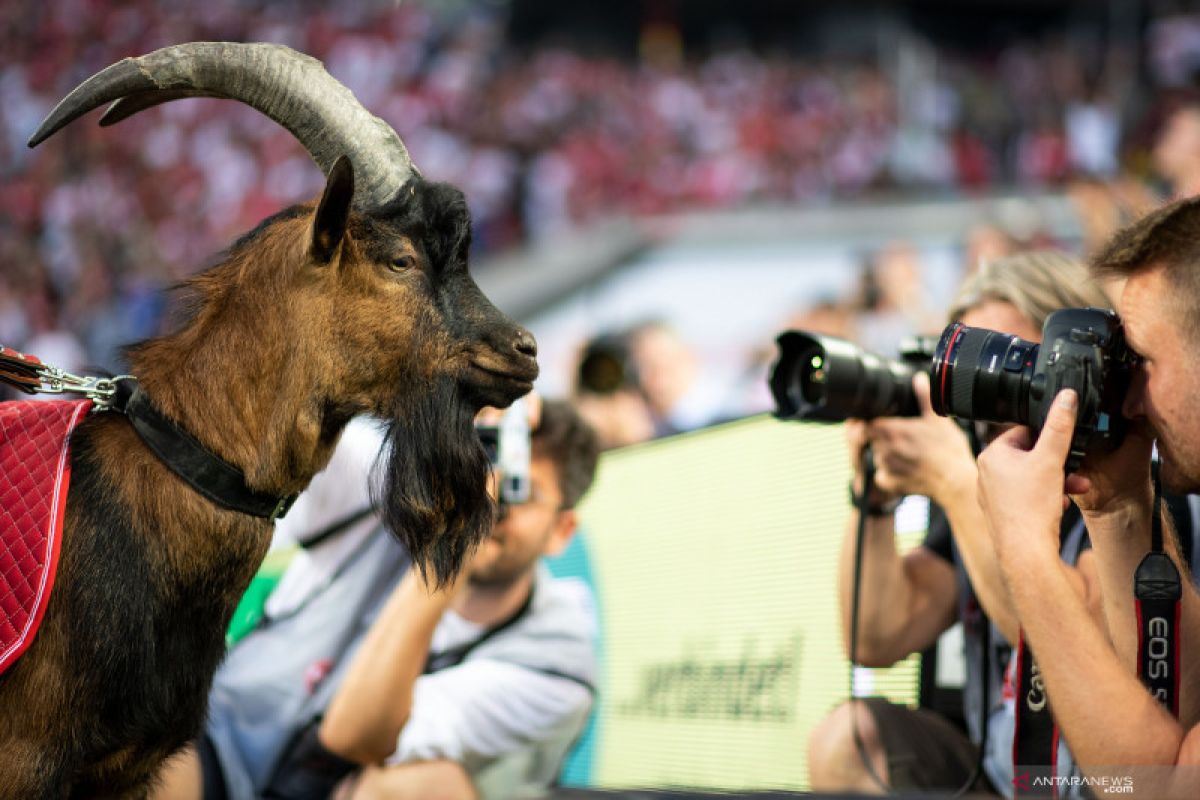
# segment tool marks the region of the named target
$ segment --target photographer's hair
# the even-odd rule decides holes
[[[1050,313],[1063,308],[1082,307],[1110,308],[1111,303],[1097,282],[1081,262],[1062,252],[1051,250],[1035,250],[983,262],[975,273],[965,280],[950,310],[949,319],[956,322],[969,311],[988,301],[1008,302],[1040,330]]]
[[[1200,331],[1200,197],[1189,197],[1163,206],[1118,231],[1093,258],[1091,264],[1092,273],[1099,279],[1126,278],[1160,265],[1164,267],[1171,285],[1177,289],[1188,326],[1193,334]]]
[[[541,415],[538,426],[531,434],[532,455],[548,457],[555,465],[565,509],[572,509],[587,491],[593,482],[600,449],[596,434],[569,402],[558,400],[544,400]]]

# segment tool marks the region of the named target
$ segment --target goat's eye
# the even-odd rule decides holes
[[[416,263],[414,258],[410,255],[405,255],[393,259],[390,264],[390,270],[398,272],[406,271],[415,267]]]

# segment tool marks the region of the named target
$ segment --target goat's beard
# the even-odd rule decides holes
[[[386,525],[408,550],[414,564],[428,580],[430,570],[438,587],[455,577],[466,559],[490,530],[494,520],[494,504],[486,488],[491,466],[473,425],[476,408],[463,397],[457,382],[450,378],[438,378],[407,399],[390,416],[383,450],[379,456],[385,467],[382,484],[374,483],[375,503]]]

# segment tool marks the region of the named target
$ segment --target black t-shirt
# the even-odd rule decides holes
[[[922,544],[950,564],[955,565],[952,542],[952,534],[948,520],[943,510],[931,500],[927,532]],[[1060,550],[1080,518],[1079,509],[1072,503],[1063,515],[1060,531]],[[1085,531],[1080,547],[1080,553],[1091,546]]]

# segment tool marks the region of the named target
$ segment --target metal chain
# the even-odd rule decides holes
[[[104,411],[112,408],[118,384],[122,381],[135,379],[130,374],[110,377],[79,376],[46,364],[36,357],[0,345],[0,382],[27,394],[77,394],[92,400],[95,411]]]
[[[78,376],[64,371],[58,368],[42,365],[38,371],[42,384],[38,392],[50,394],[79,394],[93,401],[95,411],[104,411],[111,408],[119,381],[134,379],[133,375],[121,375],[109,378],[102,378],[91,376]]]

